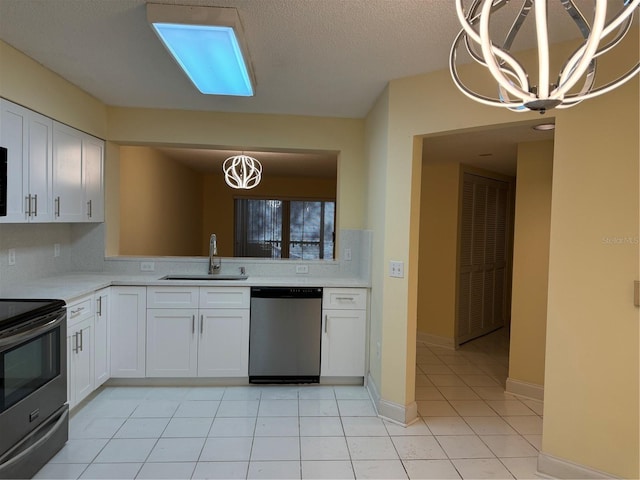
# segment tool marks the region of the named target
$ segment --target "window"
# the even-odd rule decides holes
[[[333,259],[335,239],[335,201],[275,199],[235,199],[235,256],[273,258],[289,258],[309,260],[316,259]]]

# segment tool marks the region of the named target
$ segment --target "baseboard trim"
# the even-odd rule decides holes
[[[541,452],[538,456],[537,468],[538,472],[543,478],[562,479],[615,479],[620,478],[607,473],[578,464]]]
[[[455,350],[455,342],[453,338],[445,337],[440,336],[418,331],[417,334],[417,340],[426,343]]]
[[[505,388],[506,393],[537,400],[544,401],[544,388],[542,385],[534,384],[513,379],[507,377]]]
[[[379,417],[393,422],[403,426],[407,426],[413,423],[418,419],[417,404],[415,401],[406,406],[382,399],[376,384],[370,374],[367,376],[367,388],[372,401]]]

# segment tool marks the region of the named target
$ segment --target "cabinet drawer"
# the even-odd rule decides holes
[[[200,297],[199,308],[224,308],[228,309],[241,308],[250,308],[250,287],[201,287],[200,292]]]
[[[168,286],[166,287],[147,287],[147,308],[198,308],[199,287],[182,287]]]
[[[83,320],[90,317],[94,314],[94,308],[93,295],[82,297],[82,298],[67,305],[67,323],[69,326],[74,325]]]
[[[354,309],[361,310],[366,309],[367,290],[363,288],[324,288],[323,293],[323,309]]]

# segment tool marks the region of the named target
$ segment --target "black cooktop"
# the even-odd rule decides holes
[[[4,328],[9,325],[13,325],[25,321],[59,310],[65,306],[65,302],[61,300],[49,299],[0,299],[0,329]]]

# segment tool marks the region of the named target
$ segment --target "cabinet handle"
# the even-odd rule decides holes
[[[73,351],[74,353],[78,353],[78,332],[75,332],[74,335],[74,341]]]
[[[192,315],[192,334],[195,334],[195,315],[196,314]]]
[[[203,334],[204,326],[203,315],[200,315],[200,332],[201,336]]]
[[[83,330],[81,330],[77,333],[79,333],[80,342],[79,351],[83,351]]]
[[[29,217],[31,216],[31,195],[27,195],[29,196],[25,196],[25,204],[26,216]]]
[[[71,317],[74,317],[81,313],[84,309],[84,307],[79,307],[75,310],[71,309]]]
[[[92,216],[92,200],[90,200],[87,202],[88,216],[90,219]]]
[[[60,215],[60,196],[57,196],[54,201],[55,205],[55,217],[59,217]]]
[[[352,302],[354,301],[354,297],[336,297],[336,300],[339,301],[348,301]]]
[[[328,332],[328,315],[325,315],[324,332],[326,335]]]
[[[34,199],[34,213],[33,215],[37,217],[38,213],[38,197],[36,193],[33,197]]]
[[[97,299],[97,314],[100,318],[102,315],[102,298],[100,295]]]

